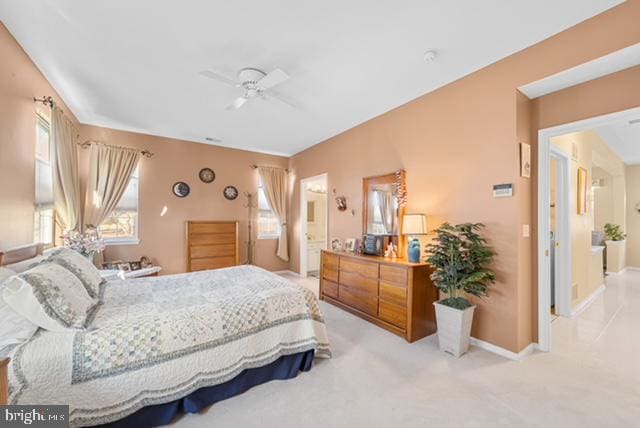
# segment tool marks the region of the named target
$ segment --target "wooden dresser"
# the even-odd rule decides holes
[[[320,291],[320,298],[367,320],[412,342],[436,332],[435,310],[433,304],[438,298],[437,290],[429,278],[430,268],[426,263],[410,263],[402,259],[393,260],[379,257],[327,251],[323,251],[322,256]]]
[[[187,272],[221,268],[239,265],[238,238],[238,221],[186,221],[186,228],[187,252]]]

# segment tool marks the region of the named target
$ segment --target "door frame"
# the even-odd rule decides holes
[[[307,277],[308,266],[307,259],[308,250],[307,233],[307,202],[306,185],[308,182],[317,181],[323,178],[328,189],[328,173],[323,173],[321,174],[305,178],[300,180],[300,227],[299,244],[300,252],[299,257],[300,261],[299,266],[299,275],[302,277]],[[328,193],[327,195],[325,223],[325,249],[327,248],[328,236],[329,208]]]
[[[635,119],[640,115],[640,107],[594,117],[543,129],[538,131],[538,211],[537,216],[538,230],[538,348],[542,351],[551,351],[551,319],[549,311],[550,305],[550,269],[549,246],[550,226],[549,222],[550,188],[550,164],[551,138],[575,132],[590,130],[614,122]]]
[[[572,254],[570,202],[571,169],[570,156],[552,144],[550,146],[550,158],[556,158],[558,168],[557,175],[557,195],[556,210],[557,216],[556,220],[557,224],[556,247],[555,292],[556,312],[558,316],[571,317],[572,265]],[[550,310],[547,310],[547,316],[550,316]],[[549,297],[551,287],[549,285]]]

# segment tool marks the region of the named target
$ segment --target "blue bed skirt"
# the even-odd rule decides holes
[[[201,388],[182,398],[169,403],[147,406],[122,419],[102,426],[111,428],[148,427],[170,424],[178,415],[185,413],[195,413],[212,404],[243,393],[254,386],[273,380],[281,380],[295,378],[300,371],[309,371],[312,367],[314,351],[310,350],[305,352],[281,357],[275,361],[265,366],[245,370],[229,381],[218,385]]]

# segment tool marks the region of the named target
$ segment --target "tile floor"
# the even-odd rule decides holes
[[[181,427],[455,427],[640,427],[640,272],[630,272],[620,276],[608,278],[606,292],[575,319],[558,318],[553,323],[553,349],[551,353],[535,353],[523,361],[515,362],[473,347],[467,355],[457,359],[439,352],[436,337],[429,337],[412,344],[322,301],[334,355],[331,360],[317,360],[312,370],[288,381],[275,381],[256,387],[244,394],[211,406],[199,415],[186,415],[174,425]],[[284,274],[290,279],[317,292],[317,279],[304,279]]]

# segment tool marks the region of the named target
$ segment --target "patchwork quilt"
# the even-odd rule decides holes
[[[324,321],[315,296],[309,291],[265,270],[252,266],[242,266],[216,270],[157,277],[109,281],[101,287],[101,304],[87,330],[57,333],[41,330],[28,342],[15,350],[10,365],[10,404],[70,404],[70,425],[97,425],[120,419],[143,407],[176,400],[202,387],[223,383],[233,378],[243,370],[266,365],[285,355],[314,350],[316,357],[330,357],[330,349]]]

